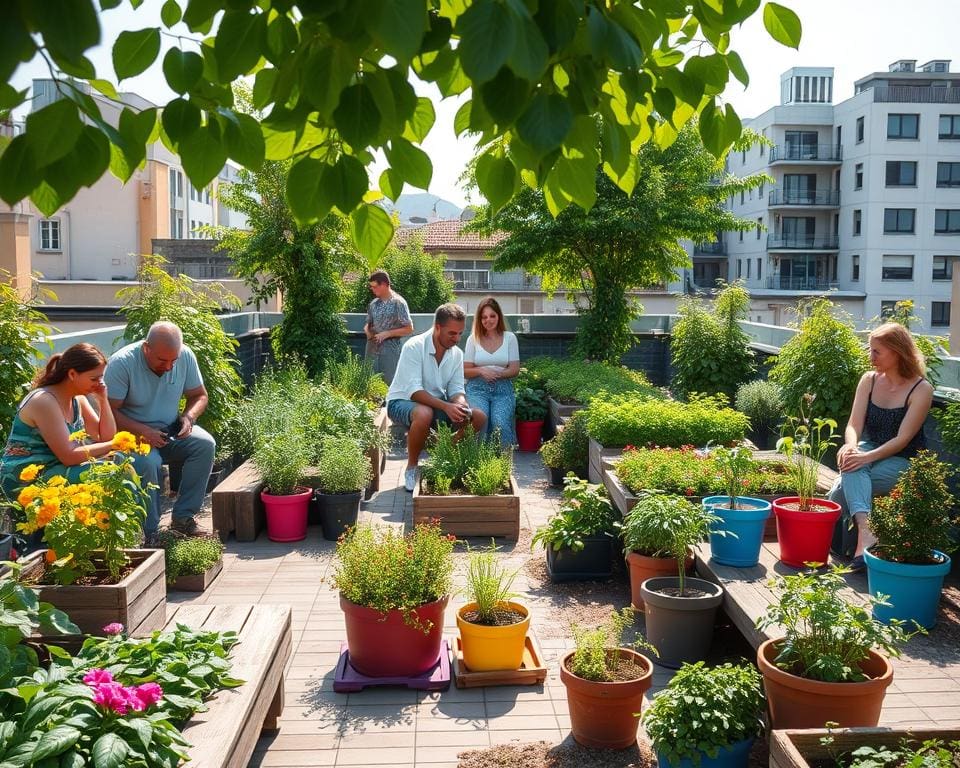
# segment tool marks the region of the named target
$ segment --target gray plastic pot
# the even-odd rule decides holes
[[[663,593],[664,589],[679,588],[679,577],[656,577],[645,580],[641,586],[641,593],[645,604],[647,640],[657,649],[657,654],[650,654],[656,663],[669,668],[678,668],[685,662],[692,663],[704,659],[709,652],[712,640],[716,610],[723,600],[723,589],[718,585],[702,579],[686,577],[685,582],[687,591],[694,589],[707,594],[681,597]]]

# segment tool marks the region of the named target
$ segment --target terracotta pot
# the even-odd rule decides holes
[[[829,560],[829,553],[835,525],[841,514],[841,506],[835,502],[819,498],[811,499],[812,510],[804,511],[788,508],[799,504],[799,497],[783,497],[773,501],[772,505],[777,522],[777,536],[780,546],[780,559],[784,564],[797,568],[803,568],[807,562],[826,564]]]
[[[343,610],[351,665],[359,672],[370,677],[413,677],[434,667],[439,657],[444,621],[443,615],[448,601],[448,596],[421,606],[410,613],[422,624],[429,622],[429,630],[426,634],[422,629],[407,624],[401,611],[393,610],[383,613],[351,602],[340,595],[340,606]]]
[[[631,588],[631,599],[632,607],[638,611],[644,611],[644,603],[641,591],[641,584],[649,578],[674,576],[678,575],[677,561],[671,558],[650,557],[631,550],[626,554],[625,559],[629,569]],[[694,559],[691,553],[685,562],[685,572],[690,572],[693,566]]]
[[[468,603],[457,612],[457,625],[460,632],[463,651],[463,662],[470,671],[518,670],[522,664],[525,641],[530,622],[529,612],[526,606],[511,601],[505,604],[507,608],[524,615],[523,620],[514,624],[499,626],[482,625],[470,622],[463,618],[463,614],[476,609],[476,603]]]
[[[774,662],[783,639],[764,641],[757,650],[757,663],[763,678],[771,721],[769,729],[822,728],[827,721],[837,722],[840,727],[877,726],[886,690],[893,678],[893,668],[886,657],[872,650],[859,667],[870,679],[862,682],[824,682],[796,676],[775,666]]]
[[[578,677],[568,670],[568,664],[573,660],[573,651],[563,658],[560,667],[560,677],[567,690],[567,698],[573,737],[579,743],[587,747],[623,749],[636,743],[639,718],[644,694],[652,685],[653,665],[648,658],[630,649],[620,648],[610,653],[618,652],[621,658],[633,658],[635,662],[645,667],[645,673],[636,680],[620,682],[595,682]]]

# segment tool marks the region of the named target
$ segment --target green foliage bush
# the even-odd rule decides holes
[[[310,463],[309,441],[302,430],[291,427],[266,439],[255,447],[252,458],[263,480],[265,492],[275,496],[290,495],[298,491],[306,468]]]
[[[553,438],[545,442],[539,450],[544,463],[547,467],[559,469],[580,470],[588,466],[589,452],[589,436],[587,432],[587,410],[581,410],[573,413],[568,419],[566,423]]]
[[[782,388],[776,382],[765,380],[756,380],[742,385],[738,388],[734,402],[737,410],[745,414],[749,420],[752,428],[756,431],[771,431],[782,421],[784,414],[784,405]]]
[[[612,681],[620,663],[618,647],[630,647],[640,649],[653,649],[640,635],[633,643],[626,643],[625,638],[627,631],[633,626],[634,620],[633,608],[625,607],[619,612],[613,611],[607,621],[595,627],[585,627],[574,623],[572,630],[575,646],[575,650],[568,670],[578,677],[597,682]],[[649,669],[637,665],[636,678],[640,677]]]
[[[345,359],[339,362],[335,361],[328,364],[326,379],[332,388],[349,398],[356,400],[365,400],[378,406],[384,402],[388,388],[381,374],[374,372],[371,362],[360,356],[348,353]]]
[[[577,552],[585,547],[584,538],[602,535],[613,536],[619,527],[614,510],[602,485],[592,484],[585,480],[568,475],[564,480],[563,496],[558,512],[549,519],[547,524],[538,528],[533,537],[531,546],[539,544],[545,548],[552,548],[557,551],[564,548]]]
[[[474,433],[470,426],[465,429],[462,439],[454,441],[454,432],[448,424],[440,424],[430,446],[430,458],[421,464],[421,471],[428,490],[437,494],[444,495],[453,491],[463,491],[475,495],[490,495],[509,490],[509,480],[512,469],[512,450],[501,447],[499,441],[488,439]]]
[[[526,369],[542,378],[542,388],[552,397],[562,403],[586,404],[601,391],[610,394],[637,393],[655,399],[664,399],[664,393],[649,382],[643,372],[606,363],[577,360],[564,360],[548,357],[534,357],[524,363]]]
[[[320,490],[326,493],[335,494],[349,493],[361,490],[369,483],[372,473],[370,460],[356,440],[351,437],[330,435],[322,438],[320,455],[317,464],[317,476],[320,483]]]
[[[587,423],[589,436],[606,447],[643,446],[678,447],[685,445],[704,446],[710,443],[724,445],[742,441],[749,425],[746,416],[727,407],[724,399],[715,397],[695,398],[689,403],[640,399],[634,395],[600,396],[593,399],[588,409]]]
[[[933,416],[938,422],[941,441],[945,449],[955,454],[960,454],[960,400],[954,400],[942,408],[936,408],[932,410]]]
[[[200,575],[216,564],[222,557],[225,547],[216,536],[191,538],[181,536],[172,531],[165,531],[161,536],[160,542],[165,552],[167,583],[172,584],[179,576]]]
[[[35,373],[35,368],[42,355],[34,345],[52,332],[44,315],[32,307],[37,297],[32,295],[29,300],[25,300],[14,286],[10,285],[11,275],[4,270],[0,270],[0,358],[4,362],[0,367],[0,434],[4,440],[9,433],[19,403],[28,390]]]
[[[446,255],[442,254],[429,254],[424,251],[422,239],[415,236],[403,246],[391,245],[375,268],[386,270],[391,277],[391,288],[406,300],[410,313],[426,313],[433,314],[438,306],[455,300],[453,282],[445,276]],[[348,312],[365,313],[372,296],[364,273],[348,290],[346,305]]]
[[[517,387],[515,395],[515,413],[517,421],[533,422],[545,420],[548,410],[546,394],[543,389],[536,389],[529,387]]]

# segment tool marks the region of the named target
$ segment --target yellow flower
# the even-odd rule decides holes
[[[116,433],[112,441],[113,447],[119,451],[130,452],[137,450],[138,444],[137,438],[129,432],[122,431]]]
[[[66,478],[60,475],[58,475],[51,478],[48,483],[48,487],[59,487],[66,486],[67,482]]]
[[[84,429],[80,429],[70,434],[68,439],[72,441],[82,442],[87,438],[87,434]]]
[[[19,494],[17,500],[19,504],[24,508],[40,497],[40,489],[34,485],[29,485],[22,489]]]
[[[45,500],[58,499],[61,494],[60,489],[54,486],[52,487],[47,487],[40,490],[39,497]]]
[[[92,512],[89,507],[78,507],[74,513],[76,520],[83,525],[89,525],[96,521],[91,516]]]
[[[34,464],[30,464],[21,471],[19,478],[21,481],[28,482],[34,481],[43,468],[44,465]]]
[[[144,441],[139,444],[136,450],[140,455],[146,455],[150,453],[152,447],[148,443]]]

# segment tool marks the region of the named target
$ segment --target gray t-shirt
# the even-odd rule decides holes
[[[367,313],[367,321],[375,334],[380,332],[392,330],[413,324],[405,298],[394,292],[392,297],[385,300],[375,298],[369,303]],[[404,339],[395,337],[386,341],[402,344]]]
[[[123,400],[120,412],[131,418],[144,424],[159,429],[167,426],[176,419],[179,412],[179,403],[184,393],[204,385],[194,352],[184,344],[176,362],[171,370],[159,376],[148,368],[142,349],[144,341],[138,341],[121,348],[109,358],[104,377],[110,400]]]

